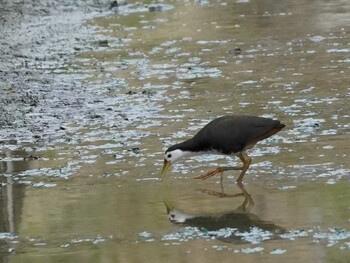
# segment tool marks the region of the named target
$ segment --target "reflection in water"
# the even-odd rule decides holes
[[[33,168],[32,167],[34,163],[30,161],[39,159],[39,157],[31,155],[28,156],[28,152],[21,150],[10,151],[12,150],[7,150],[4,152],[0,152],[0,173],[9,173],[9,174],[27,170],[31,168]]]
[[[182,224],[186,226],[195,227],[197,231],[203,231],[212,235],[216,236],[216,238],[226,242],[232,242],[236,243],[245,242],[259,242],[266,239],[275,239],[279,238],[278,234],[286,233],[285,229],[270,222],[260,219],[257,215],[250,213],[250,209],[254,206],[254,202],[250,194],[245,189],[242,184],[237,184],[241,191],[241,193],[231,195],[204,189],[199,189],[198,191],[220,198],[226,198],[242,196],[244,197],[242,204],[234,210],[228,212],[214,213],[206,213],[192,214],[175,208],[168,200],[164,200],[169,220],[175,224]],[[222,231],[227,231],[223,236]],[[214,234],[220,232],[219,235]]]
[[[0,176],[0,183],[3,185],[0,189],[0,231],[1,238],[0,239],[0,253],[4,253],[8,252],[12,250],[6,239],[7,233],[14,233],[14,215],[13,198],[14,198],[13,194],[13,190],[12,179],[9,177],[5,178]]]
[[[15,185],[13,179],[9,174],[13,173],[15,170],[15,162],[11,160],[12,158],[12,152],[8,151],[4,157],[10,159],[10,161],[4,161],[0,162],[0,171],[8,175],[6,176],[0,175],[0,236],[1,234],[0,243],[0,253],[7,253],[13,251],[13,244],[8,242],[6,237],[11,237],[16,231],[16,226],[18,226],[21,215],[22,205],[24,194],[24,185]]]
[[[307,262],[348,261],[350,248],[349,213],[349,150],[346,146],[349,138],[349,50],[349,0],[294,1],[166,1],[174,5],[173,9],[162,12],[115,14],[101,10],[95,19],[87,21],[96,32],[81,27],[79,21],[80,8],[73,13],[61,7],[66,23],[56,13],[28,23],[21,23],[21,30],[11,34],[16,35],[30,31],[29,45],[23,44],[13,51],[26,56],[15,57],[16,73],[27,73],[34,92],[39,91],[38,98],[44,96],[34,111],[24,115],[29,124],[37,121],[41,138],[53,138],[49,143],[36,143],[32,148],[48,157],[48,161],[26,161],[14,155],[0,163],[1,171],[14,180],[14,184],[1,177],[0,202],[1,231],[8,233],[13,228],[19,242],[10,262],[140,262],[147,258],[149,262],[189,262],[236,261]],[[192,203],[180,204],[187,199],[180,196],[193,190],[186,178],[190,176],[188,165],[199,170],[204,162],[217,163],[222,161],[201,159],[197,167],[184,163],[165,189],[162,183],[148,179],[154,175],[162,144],[179,140],[201,126],[203,121],[225,113],[256,114],[285,119],[289,128],[282,137],[276,137],[275,148],[264,144],[252,152],[257,161],[249,179],[256,205],[253,211],[242,196],[225,200],[212,197],[207,206],[202,202],[197,214],[190,213]],[[273,233],[276,226],[261,219],[279,222],[289,230],[302,228],[307,238],[299,238],[292,232],[281,242],[267,242],[263,244],[264,252],[249,256],[236,254],[231,250],[213,251],[210,247],[221,242],[198,240],[168,246],[157,240],[171,229],[182,230],[187,226],[200,229],[231,229],[226,238],[229,242],[242,236],[243,231],[270,228]],[[159,205],[159,196],[165,191],[180,198],[173,201],[183,212],[168,204],[169,208],[183,213],[185,220],[179,225],[173,225],[164,219],[163,203]],[[15,177],[18,170],[25,171],[19,179],[41,180],[45,183],[57,182],[56,187],[19,187]],[[288,250],[283,256],[270,258],[268,252],[277,247]],[[154,241],[141,242],[136,234],[147,230]],[[19,132],[23,138],[32,137],[36,132],[22,128]],[[65,131],[54,131],[41,126],[46,121],[50,127],[64,126]],[[59,32],[35,43],[37,34]],[[37,164],[54,167],[48,170],[28,170]],[[35,74],[49,77],[50,83],[35,80]],[[217,204],[228,213],[204,214],[218,208]],[[203,190],[199,191],[221,197],[231,196]],[[28,60],[29,68],[21,68],[21,60]],[[241,48],[240,55],[229,51],[236,47]],[[269,163],[259,158],[269,153]],[[21,142],[16,148],[30,149]],[[47,245],[35,246],[38,239]],[[129,150],[139,146],[138,154]],[[248,205],[232,203],[238,199]],[[274,163],[279,163],[279,170],[274,169]],[[43,11],[38,0],[37,10]],[[68,177],[74,175],[68,180],[55,180]],[[9,74],[12,83],[13,74]]]

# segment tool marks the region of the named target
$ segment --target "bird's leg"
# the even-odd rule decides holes
[[[245,168],[243,167],[219,167],[213,170],[208,172],[208,173],[195,177],[195,179],[198,179],[205,180],[219,173],[221,173],[221,178],[224,171],[233,170],[241,170]]]
[[[237,185],[241,191],[240,193],[232,194],[226,194],[222,192],[213,191],[213,190],[204,189],[200,188],[201,189],[196,189],[196,191],[220,198],[230,198],[243,196],[244,198],[244,200],[237,210],[239,210],[245,213],[249,212],[249,211],[254,205],[254,201],[250,194],[246,191],[242,183],[237,183]]]
[[[220,184],[222,193],[224,194],[223,179],[223,170],[220,174]]]
[[[241,183],[243,179],[245,173],[249,167],[251,163],[251,158],[243,151],[241,152],[239,152],[238,156],[243,163],[243,166],[241,167],[219,167],[205,174],[195,177],[195,179],[198,179],[205,180],[219,173],[220,173],[220,181],[222,182],[223,177],[223,173],[224,171],[235,170],[242,170],[237,180],[236,181],[237,183]]]
[[[242,211],[247,212],[255,205],[254,202],[253,198],[251,196],[245,189],[242,183],[241,182],[237,182],[237,186],[241,189],[242,193],[242,194],[244,197],[245,198],[241,206],[240,205],[240,209],[242,209]]]
[[[249,167],[251,163],[251,159],[246,153],[242,151],[243,152],[240,152],[238,156],[243,163],[243,165],[241,173],[236,181],[238,183],[242,183],[243,178],[245,173]]]
[[[244,196],[244,193],[231,194],[227,194],[220,192],[207,189],[200,188],[195,190],[196,191],[203,193],[220,198],[230,198]]]

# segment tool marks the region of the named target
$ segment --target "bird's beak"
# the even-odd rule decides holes
[[[168,170],[171,164],[172,163],[168,162],[165,158],[164,161],[164,162],[161,174],[161,177],[164,177]]]
[[[174,208],[170,201],[166,199],[163,199],[163,201],[166,207],[167,213],[168,215],[171,211],[171,210],[175,209]]]

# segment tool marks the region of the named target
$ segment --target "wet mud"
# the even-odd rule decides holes
[[[350,223],[349,106],[350,91],[349,4],[345,1],[283,1],[272,4],[268,1],[62,1],[55,3],[48,1],[4,1],[0,2],[0,180],[1,209],[0,226],[0,262],[75,262],[84,258],[89,262],[140,262],[146,257],[153,263],[167,260],[195,262],[230,262],[234,259],[241,262],[257,260],[296,262],[346,262],[350,255]],[[246,114],[277,118],[287,127],[273,137],[261,142],[248,152],[254,161],[245,176],[243,188],[234,183],[239,173],[227,172],[222,187],[218,177],[198,182],[194,177],[216,166],[237,165],[239,158],[210,155],[190,158],[174,165],[166,178],[159,178],[164,150],[171,145],[189,138],[211,120],[225,114]]]

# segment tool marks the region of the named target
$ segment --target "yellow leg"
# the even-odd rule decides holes
[[[219,192],[211,190],[205,189],[196,189],[196,191],[220,198],[230,198],[242,196],[244,197],[244,201],[243,202],[235,211],[244,213],[248,213],[250,209],[254,206],[254,201],[250,194],[246,191],[242,183],[238,182],[237,185],[240,188],[241,192],[236,194],[226,194],[223,192]]]
[[[208,172],[208,173],[195,177],[195,179],[198,179],[205,180],[219,173],[221,174],[225,171],[232,170],[241,170],[244,168],[242,167],[219,167],[213,170]]]
[[[240,152],[238,156],[241,160],[243,163],[243,168],[241,173],[236,181],[237,183],[241,183],[243,179],[245,173],[249,167],[251,163],[251,159],[246,153],[242,151],[243,152]]]
[[[220,173],[220,179],[222,183],[223,176],[222,175],[224,171],[235,170],[242,170],[236,182],[239,183],[241,183],[245,173],[249,167],[251,163],[251,158],[243,151],[239,153],[238,156],[243,163],[243,166],[241,167],[219,167],[205,174],[195,177],[195,179],[198,179],[205,180],[219,173]]]

